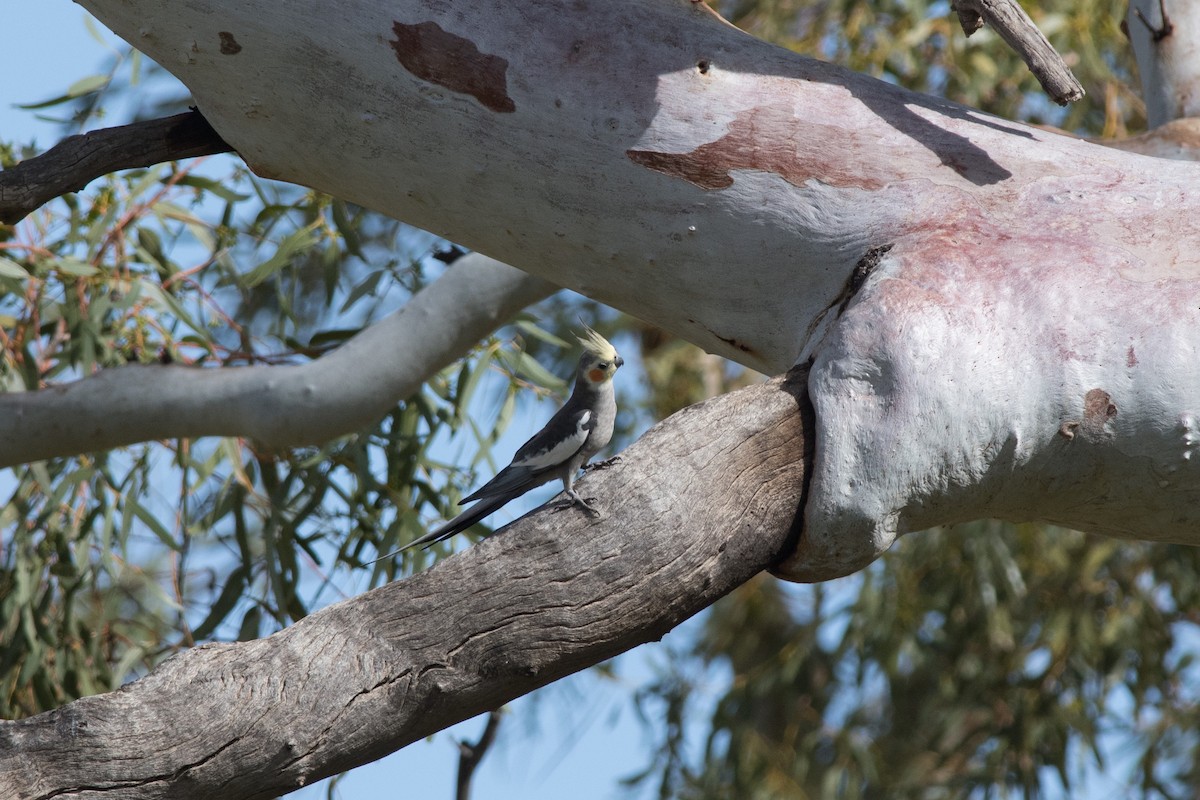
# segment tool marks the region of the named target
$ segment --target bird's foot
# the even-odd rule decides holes
[[[584,499],[573,489],[567,491],[567,495],[570,501],[570,505],[582,507],[588,514],[594,517],[600,517],[601,513],[588,502],[595,502],[595,498]]]
[[[594,470],[598,470],[605,469],[620,461],[621,457],[619,455],[615,455],[607,459],[582,466],[582,469],[586,472],[590,472]]]
[[[563,503],[552,509],[552,513],[558,513],[572,509],[577,507],[584,511],[588,516],[594,519],[598,519],[602,517],[601,512],[592,506],[585,503],[577,503],[569,500],[565,503]]]

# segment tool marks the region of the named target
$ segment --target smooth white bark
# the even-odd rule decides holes
[[[187,0],[165,9],[150,0],[85,0],[86,7],[185,81],[213,126],[262,174],[307,184],[396,216],[647,319],[707,348],[769,373],[814,357],[810,389],[818,412],[818,442],[801,549],[784,572],[801,580],[859,569],[906,530],[976,516],[1037,519],[1121,535],[1200,543],[1195,418],[1200,411],[1200,226],[1197,167],[1109,150],[924,97],[766,45],[732,28],[691,0],[615,0],[603,3],[402,0],[290,3],[285,13],[268,0]]]
[[[1048,521],[1113,535],[1188,543],[1200,543],[1200,265],[1187,253],[1173,252],[1169,260],[1147,260],[1182,244],[1159,233],[1162,209],[1187,206],[1188,185],[1098,176],[1049,177],[1011,198],[1010,209],[993,217],[970,203],[944,209],[951,227],[930,237],[899,243],[883,260],[819,351],[810,384],[818,421],[815,464],[806,514],[806,536],[786,572],[796,578],[865,566],[904,532],[980,517]],[[1043,230],[1006,243],[1022,217],[1041,221]]]
[[[219,435],[249,437],[270,448],[325,441],[371,424],[428,379],[521,309],[555,291],[554,285],[481,255],[470,254],[456,261],[432,284],[412,298],[404,308],[368,328],[325,357],[302,365],[215,368],[151,365],[133,365],[106,370],[84,380],[36,392],[0,394],[0,468],[58,455],[88,452],[153,439]]]

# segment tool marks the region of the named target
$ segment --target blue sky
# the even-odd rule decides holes
[[[574,800],[602,800],[628,796],[617,781],[646,765],[641,726],[632,713],[631,689],[653,673],[653,646],[620,659],[618,677],[613,681],[589,672],[559,682],[533,697],[518,700],[510,706],[497,743],[482,764],[474,780],[473,800],[570,797]],[[75,81],[100,70],[109,51],[88,31],[84,21],[88,13],[68,0],[39,0],[12,4],[6,11],[6,43],[0,54],[0,138],[45,149],[59,139],[58,127],[14,106],[56,97]],[[393,800],[398,797],[453,799],[458,739],[476,740],[483,726],[482,717],[460,725],[429,740],[412,745],[384,759],[351,772],[338,783],[334,796],[349,800]],[[511,427],[513,438],[497,447],[496,458],[502,458],[554,411],[553,403],[535,403],[517,416]],[[327,781],[289,795],[307,800],[326,797]],[[104,30],[109,42],[120,43],[116,37]],[[688,634],[675,632],[668,641]]]

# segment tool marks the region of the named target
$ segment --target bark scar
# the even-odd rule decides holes
[[[702,323],[700,323],[693,319],[688,319],[690,323],[698,325],[714,337],[739,350],[739,351],[751,354],[756,354],[756,351],[749,345],[733,337],[728,337],[720,335]]]
[[[1134,8],[1134,13],[1137,19],[1144,25],[1151,36],[1153,42],[1158,43],[1172,35],[1174,31],[1174,26],[1167,14],[1163,0],[1159,0],[1160,16],[1163,24],[1156,26],[1150,22],[1139,8]],[[1122,26],[1127,25],[1126,21],[1122,21]],[[1128,31],[1125,29],[1126,36],[1128,37]]]
[[[220,44],[219,47],[221,53],[225,55],[234,55],[242,51],[242,47],[231,32],[225,31],[219,31],[218,34]]]
[[[858,293],[887,253],[893,249],[894,244],[890,243],[868,249],[855,265],[840,293],[818,314],[813,319],[806,331],[806,341],[811,339],[818,327],[831,310],[835,310],[835,319],[841,316],[850,302]]]
[[[870,248],[857,263],[849,276],[840,296],[840,302],[837,309],[837,317],[843,313],[850,302],[862,287],[886,254],[893,249],[894,244],[887,244]]]
[[[1105,432],[1105,425],[1118,414],[1118,410],[1109,393],[1101,388],[1093,388],[1087,392],[1084,398],[1084,413],[1081,426],[1087,433],[1097,437],[1102,436]]]
[[[442,86],[454,92],[472,96],[485,107],[497,113],[510,113],[515,111],[515,104],[507,92],[507,60],[499,56],[481,52],[474,42],[448,32],[432,21],[409,25],[395,21],[392,28],[396,38],[390,43],[400,63],[411,73],[422,80]]]

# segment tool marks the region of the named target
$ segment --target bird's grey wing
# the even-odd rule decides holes
[[[546,426],[520,448],[515,455],[511,466],[525,466],[535,469],[558,466],[565,463],[582,449],[595,425],[594,413],[590,409],[582,408],[571,411],[564,407],[548,422]]]
[[[584,447],[593,426],[593,413],[586,408],[566,413],[564,408],[552,418],[548,424],[518,450],[512,462],[485,485],[462,500],[460,504],[495,495],[526,491],[544,483],[556,476],[555,470],[567,462]]]

